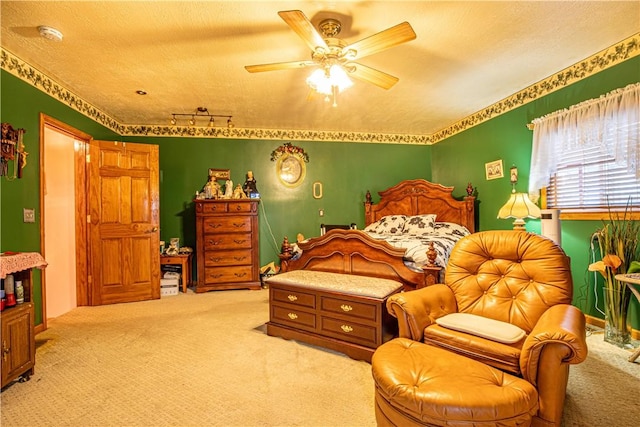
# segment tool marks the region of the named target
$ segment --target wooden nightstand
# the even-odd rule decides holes
[[[192,253],[187,254],[171,255],[161,255],[160,260],[160,265],[181,265],[181,276],[182,292],[186,293],[187,289],[192,283],[192,271],[191,267]]]

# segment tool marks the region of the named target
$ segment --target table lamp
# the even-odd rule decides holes
[[[541,212],[539,208],[529,199],[528,194],[512,192],[509,199],[499,210],[497,218],[502,219],[515,218],[513,230],[518,230],[525,231],[525,223],[524,218],[540,218]]]

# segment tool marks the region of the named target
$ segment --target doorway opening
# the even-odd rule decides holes
[[[40,195],[41,217],[40,225],[41,251],[48,263],[48,267],[42,271],[42,323],[35,328],[37,333],[47,329],[47,319],[55,318],[81,305],[88,305],[87,290],[86,165],[86,152],[91,136],[42,113],[40,119]]]

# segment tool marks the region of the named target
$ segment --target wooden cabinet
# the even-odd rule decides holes
[[[224,200],[205,200],[195,200],[196,213],[197,259],[197,277],[196,292],[204,292],[212,290],[235,289],[247,288],[252,289],[260,289],[259,260],[258,199]]]
[[[397,335],[397,320],[386,311],[385,302],[389,295],[380,298],[285,285],[270,281],[270,320],[267,324],[268,335],[297,340],[343,352],[352,358],[370,362],[376,348]],[[400,285],[393,293],[402,289]]]
[[[2,358],[1,388],[20,377],[27,379],[33,374],[35,363],[34,309],[32,299],[32,292],[31,269],[12,273],[16,282],[21,280],[24,288],[24,303],[18,304],[12,307],[6,307],[0,314],[1,324]]]

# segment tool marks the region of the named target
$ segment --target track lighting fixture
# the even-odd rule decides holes
[[[225,115],[210,114],[207,108],[203,107],[198,107],[194,113],[172,113],[172,118],[170,119],[170,123],[172,126],[176,126],[178,122],[177,117],[190,117],[187,123],[190,126],[196,126],[196,124],[200,118],[208,118],[208,127],[216,127],[214,117],[227,118],[227,128],[232,128],[235,126],[231,120],[233,116]]]

